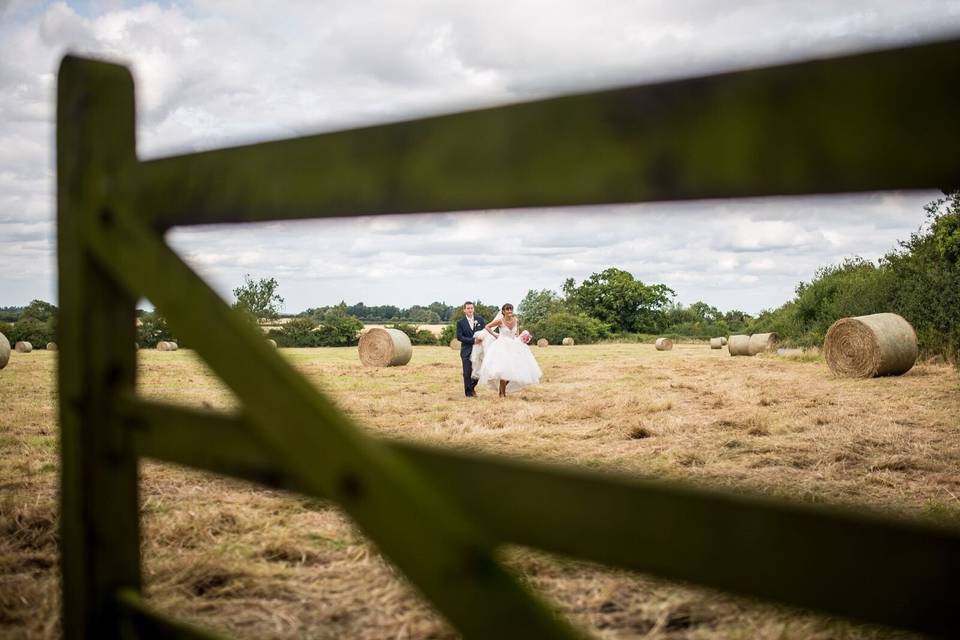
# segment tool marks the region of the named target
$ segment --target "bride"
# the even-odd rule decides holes
[[[530,385],[537,384],[543,374],[530,349],[519,337],[519,321],[514,313],[513,306],[508,303],[503,305],[496,318],[484,328],[490,335],[483,342],[483,357],[479,377],[479,381],[499,390],[499,397],[505,397],[507,393],[512,393]],[[498,328],[499,336],[492,331]]]

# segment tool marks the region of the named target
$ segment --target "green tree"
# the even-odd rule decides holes
[[[532,323],[524,323],[524,327],[530,332],[534,340],[545,338],[553,344],[558,344],[566,337],[572,337],[579,344],[588,344],[609,337],[609,325],[583,313],[572,313],[560,311],[551,314],[542,319]]]
[[[177,341],[169,327],[165,318],[157,312],[154,311],[145,313],[140,318],[140,324],[137,328],[137,336],[136,341],[142,347],[154,348],[159,341]]]
[[[352,346],[358,343],[359,335],[363,328],[363,323],[358,319],[346,313],[346,305],[342,303],[327,311],[323,316],[322,321],[316,330],[317,338],[317,346]]]
[[[564,306],[563,300],[559,294],[554,291],[547,289],[538,290],[532,289],[525,294],[518,307],[518,312],[525,324],[540,322],[550,315],[563,310]]]
[[[59,309],[54,305],[43,300],[35,299],[25,308],[21,314],[20,318],[32,318],[44,322],[56,317]]]
[[[254,321],[261,319],[277,319],[282,308],[284,300],[277,292],[279,285],[275,278],[264,278],[254,281],[248,273],[244,277],[244,285],[234,289],[233,293],[236,299],[233,308],[245,314]]]
[[[577,286],[573,279],[568,279],[563,287],[569,304],[619,331],[656,333],[666,324],[665,308],[675,292],[664,284],[646,285],[627,271],[611,267],[599,273],[594,273]]]

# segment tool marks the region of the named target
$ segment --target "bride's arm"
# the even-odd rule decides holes
[[[492,329],[500,326],[503,320],[495,320],[488,323],[485,327],[486,331],[496,338],[496,334],[493,333]]]

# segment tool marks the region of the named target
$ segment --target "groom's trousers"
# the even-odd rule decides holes
[[[478,380],[472,378],[472,363],[468,352],[466,356],[461,351],[461,357],[463,369],[463,375],[465,395],[468,396],[472,396],[475,392],[475,387],[477,386]]]

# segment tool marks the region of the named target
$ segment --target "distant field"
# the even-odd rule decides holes
[[[478,399],[462,398],[459,355],[447,347],[417,347],[409,367],[375,370],[361,368],[355,349],[281,349],[280,354],[378,436],[687,481],[814,502],[857,503],[960,525],[960,376],[948,366],[920,365],[903,377],[868,380],[836,380],[818,358],[734,358],[700,345],[680,345],[665,353],[645,344],[535,348],[545,374],[544,384],[502,401],[486,388]],[[144,575],[148,598],[161,609],[239,638],[454,638],[446,626],[381,559],[338,510],[325,503],[156,463],[145,463],[142,470]],[[14,354],[0,381],[0,638],[57,637],[56,502],[57,442],[54,352]],[[904,634],[832,620],[514,547],[507,560],[566,615],[600,638],[903,638]],[[189,350],[168,352],[140,351],[140,392],[149,397],[225,410],[235,407],[235,399]]]

